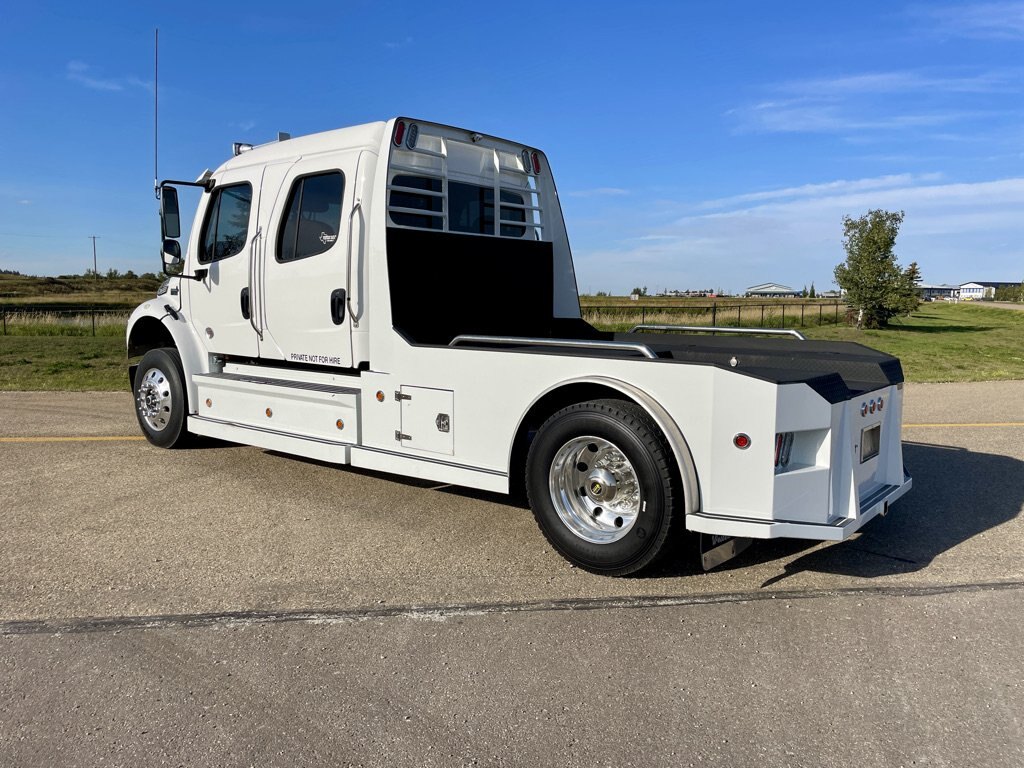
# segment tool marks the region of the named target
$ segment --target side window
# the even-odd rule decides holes
[[[251,205],[252,189],[251,184],[243,183],[216,188],[208,208],[200,242],[199,263],[206,263],[230,257],[244,250],[247,237]]]
[[[344,190],[344,177],[340,171],[301,177],[295,181],[288,198],[284,223],[280,230],[277,246],[276,257],[279,262],[294,261],[323,253],[330,249],[337,240],[340,227],[342,201]]]

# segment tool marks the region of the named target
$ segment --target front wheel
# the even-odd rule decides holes
[[[143,357],[136,371],[133,388],[136,416],[144,434],[153,445],[166,448],[182,447],[188,439],[185,423],[188,407],[183,381],[183,373],[179,354],[175,348],[159,348],[148,351]]]
[[[554,414],[539,430],[527,457],[527,492],[538,525],[552,546],[571,562],[591,572],[607,575],[631,575],[651,566],[664,552],[672,528],[674,506],[682,502],[674,457],[661,432],[643,409],[627,401],[599,400],[572,405]]]

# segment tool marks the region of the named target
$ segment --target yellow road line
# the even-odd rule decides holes
[[[989,423],[932,423],[910,424],[904,424],[903,428],[945,428],[968,427],[1024,427],[1024,422],[991,422]]]
[[[0,437],[0,443],[38,443],[61,442],[100,442],[123,441],[130,441],[145,440],[144,436],[58,436],[53,437]]]

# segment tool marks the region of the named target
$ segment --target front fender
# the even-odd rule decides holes
[[[128,318],[126,337],[127,354],[129,358],[140,356],[150,349],[171,345],[176,348],[182,361],[183,371],[191,412],[195,410],[194,405],[197,401],[197,388],[193,381],[194,374],[209,372],[209,357],[181,310],[173,307],[160,296],[137,307]]]

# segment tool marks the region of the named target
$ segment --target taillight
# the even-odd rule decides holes
[[[532,167],[532,164],[529,151],[527,149],[523,149],[521,154],[523,163],[523,170],[527,173],[529,173]]]
[[[399,121],[396,123],[393,140],[395,146],[401,146],[405,135],[406,126],[403,121]]]
[[[785,433],[777,433],[775,440],[775,454],[774,463],[776,470],[787,468],[790,463],[793,443],[795,436],[793,432],[787,432]]]
[[[535,150],[531,155],[532,163],[533,170],[534,174],[539,174],[541,170],[539,155]]]
[[[733,441],[735,447],[739,449],[744,450],[750,447],[751,441],[750,437],[744,433],[739,433],[734,436]]]

